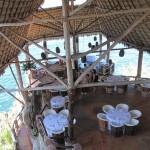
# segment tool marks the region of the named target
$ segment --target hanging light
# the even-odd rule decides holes
[[[125,53],[124,50],[125,49],[121,49],[119,53],[119,56],[122,57],[123,57]]]
[[[95,42],[95,46],[97,47],[98,46],[98,42]]]
[[[95,45],[92,45],[92,49],[95,48]]]
[[[94,37],[94,41],[97,41],[97,37],[95,35]]]
[[[60,48],[58,47],[56,47],[56,53],[60,53]]]
[[[46,59],[46,55],[43,51],[41,54],[41,57],[44,61]]]
[[[92,45],[89,41],[88,46],[90,49]]]

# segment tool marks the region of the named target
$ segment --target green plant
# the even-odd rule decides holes
[[[25,71],[32,69],[36,69],[36,66],[34,62],[26,62],[28,63],[23,63],[22,70]]]

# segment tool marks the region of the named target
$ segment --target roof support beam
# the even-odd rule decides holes
[[[123,34],[119,36],[121,37],[118,37],[114,43],[107,49],[107,51],[102,54],[89,68],[83,72],[80,76],[75,82],[74,86],[76,87],[86,74],[90,72],[94,67],[94,66],[102,60],[110,51],[112,49],[121,41],[124,37],[132,31],[135,27],[136,26],[144,19],[150,14],[150,11],[147,12],[141,17],[134,22],[126,31],[122,33]]]
[[[24,102],[23,102],[16,97],[7,90],[1,85],[0,86],[2,88],[2,92],[3,91],[9,94],[10,95],[23,105],[24,105]]]
[[[66,59],[65,58],[61,56],[46,48],[41,46],[38,44],[32,41],[27,38],[20,35],[14,31],[6,27],[6,29],[10,31],[19,37],[25,40],[34,45],[48,53],[53,55],[58,58],[64,61],[66,61]]]
[[[36,63],[41,67],[45,69],[48,73],[56,79],[62,84],[66,87],[67,87],[66,83],[56,75],[47,68],[49,67],[47,67],[38,61],[31,55],[19,46],[16,44],[11,40],[4,34],[1,32],[0,31],[0,35],[3,37],[16,48],[18,49],[29,57]]]
[[[71,12],[69,14],[70,17],[74,15],[83,8],[92,2],[94,0],[88,0],[82,4],[74,10]]]
[[[92,18],[101,17],[105,17],[114,15],[125,14],[130,13],[145,12],[150,11],[150,8],[141,8],[139,9],[132,9],[121,11],[115,11],[103,14],[99,13],[100,14],[94,14],[83,16],[73,16],[68,18],[69,20],[74,19],[79,19]]]
[[[83,16],[74,16],[68,17],[69,20],[76,19],[81,19],[92,18],[101,17],[105,17],[113,15],[125,14],[130,13],[145,12],[149,11],[150,9],[150,8],[142,8],[138,9],[132,9],[121,11],[115,11],[103,14],[94,14]],[[39,19],[25,22],[15,23],[0,23],[0,27],[9,26],[19,26],[28,25],[36,23],[47,22],[51,22],[62,21],[66,19],[64,18],[57,19],[49,18],[45,18],[43,19]]]
[[[124,85],[139,84],[141,84],[150,83],[150,79],[146,79],[142,80],[143,79],[139,80],[125,81],[111,82],[112,83],[102,82],[92,83],[84,84],[80,84],[76,87],[79,88],[87,87],[100,86],[109,86]],[[59,88],[63,89],[64,87],[64,89],[66,88],[62,85],[59,86],[59,85],[55,86],[50,86],[36,87],[28,88],[12,89],[0,89],[0,93],[5,93],[6,91],[8,92],[23,91],[32,91],[39,90],[54,89]],[[1,88],[1,84],[0,86]]]

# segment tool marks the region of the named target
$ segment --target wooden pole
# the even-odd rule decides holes
[[[83,8],[92,2],[94,0],[88,0],[79,6],[74,10],[71,10],[73,11],[69,13],[69,16],[73,16],[74,15]]]
[[[10,95],[23,105],[24,105],[24,102],[23,102],[16,97],[5,89],[1,84],[0,86],[1,88]]]
[[[23,49],[16,44],[11,40],[4,34],[1,32],[0,31],[0,35],[1,35],[10,43],[15,47],[21,51],[29,57],[36,63],[41,67],[45,69],[49,74],[55,78],[66,87],[67,87],[66,83],[56,75],[47,68],[49,67],[47,67],[38,61],[31,55],[28,53]]]
[[[146,19],[146,16],[150,14],[150,11],[147,12],[141,17],[136,20],[128,29],[124,32],[123,33],[120,37],[118,37],[114,43],[110,46],[108,50],[101,55],[89,68],[83,72],[80,76],[75,82],[74,86],[76,87],[86,74],[93,69],[95,65],[101,61],[110,51],[112,49],[120,42],[123,38],[133,30],[135,26],[139,24],[145,17]]]
[[[19,88],[23,88],[23,83],[22,76],[19,63],[16,63],[15,64],[16,70],[18,78],[18,80]],[[24,92],[19,93],[23,95],[22,96],[24,100],[25,104],[27,101],[27,94]],[[19,61],[18,57],[16,57],[15,60],[17,62]]]
[[[137,78],[140,78],[141,76],[142,68],[143,54],[143,50],[142,49],[140,50],[139,51],[138,63],[137,74]]]
[[[126,81],[110,82],[111,83],[103,82],[92,83],[84,84],[79,84],[76,88],[88,87],[99,86],[109,86],[120,85],[124,85],[137,84],[141,84],[150,83],[150,79],[146,78],[143,78],[139,80]],[[27,88],[13,89],[0,89],[0,93],[5,93],[6,91],[7,90],[7,92],[23,91],[33,91],[37,90],[35,91],[41,90],[39,91],[43,90],[54,89],[56,88],[57,90],[57,88],[62,89],[67,89],[62,85],[58,85],[56,86],[45,86],[41,87]],[[137,78],[132,76],[131,76],[133,78]]]
[[[110,51],[107,55],[106,62],[109,63]],[[107,49],[109,49],[110,45],[110,41],[107,45]]]
[[[102,44],[102,35],[103,34],[99,33],[99,43]],[[98,50],[100,51],[99,54],[100,56],[102,54],[101,50],[103,49],[101,48]]]
[[[19,88],[20,88],[16,78],[12,69],[11,65],[9,63],[9,67],[14,78],[18,87]]]
[[[10,31],[21,38],[36,46],[41,49],[48,53],[53,55],[58,58],[64,61],[66,61],[64,57],[61,56],[50,50],[45,48],[34,42],[25,37],[19,35],[19,34],[12,30],[8,28],[5,28]]]
[[[73,107],[72,103],[73,99],[73,73],[71,63],[70,45],[70,39],[69,26],[69,22],[67,18],[68,18],[69,11],[68,8],[69,10],[68,4],[69,6],[69,1],[67,0],[62,0],[62,9],[63,19],[64,17],[63,22],[64,37],[65,41],[66,55],[67,74],[68,82],[68,87],[69,103],[69,125],[68,129],[69,141],[72,141],[74,128],[73,127]]]

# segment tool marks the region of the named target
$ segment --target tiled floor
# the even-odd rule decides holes
[[[147,97],[142,97],[139,91],[138,91],[133,87],[135,86],[128,86],[128,91],[124,94],[121,95],[116,92],[115,92],[111,94],[107,94],[104,89],[99,87],[96,92],[97,93],[93,93],[89,92],[89,93],[85,95],[81,95],[79,90],[77,90],[77,97],[75,98],[74,113],[75,117],[77,120],[77,122],[75,130],[75,136],[80,144],[82,145],[83,149],[84,150],[150,150],[150,95]],[[138,120],[140,120],[140,123],[138,127],[137,134],[134,136],[124,136],[117,138],[112,137],[109,133],[100,131],[98,126],[98,122],[96,116],[97,113],[102,112],[102,106],[106,104],[109,104],[115,106],[120,103],[125,103],[129,105],[129,110],[136,109],[140,110],[142,113],[142,117]],[[91,89],[88,91],[92,91]]]

